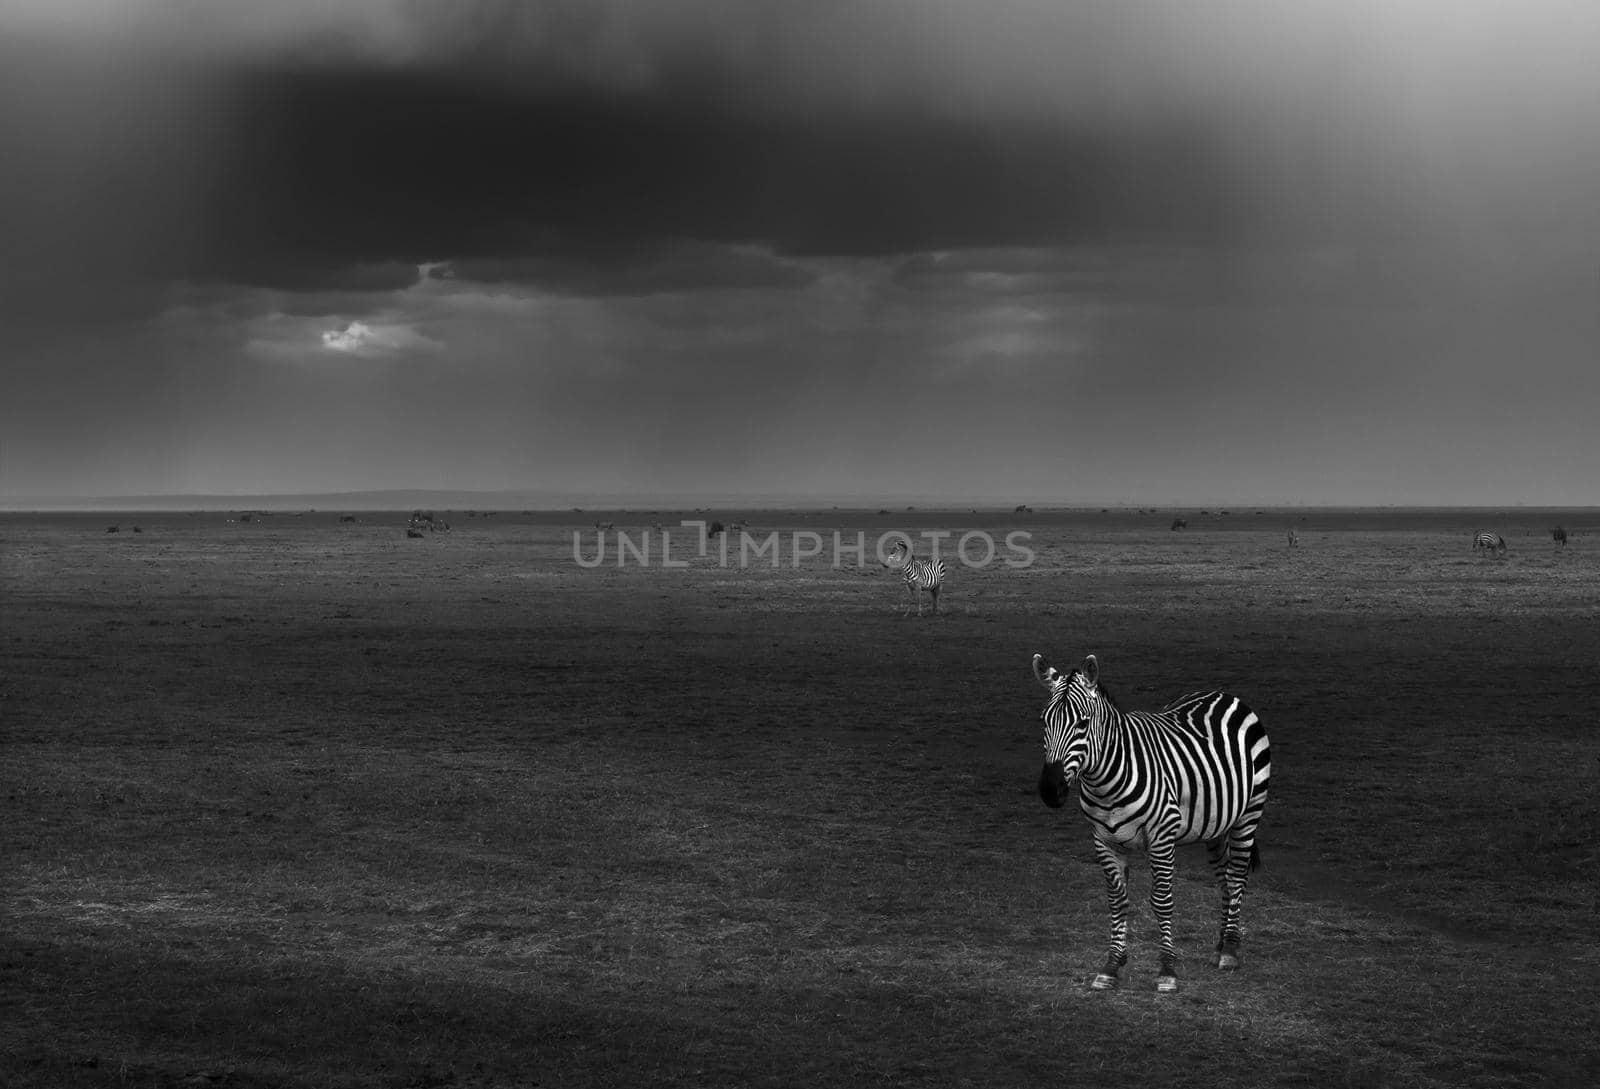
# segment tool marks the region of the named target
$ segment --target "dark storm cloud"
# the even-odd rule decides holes
[[[1142,138],[1022,122],[998,125],[924,116],[816,119],[790,115],[753,116],[729,107],[741,88],[641,96],[603,90],[515,91],[434,72],[255,72],[236,77],[229,89],[234,130],[210,212],[219,230],[208,239],[218,265],[248,255],[271,266],[287,258],[335,262],[540,257],[547,248],[568,262],[589,248],[601,262],[639,239],[766,244],[790,253],[884,254],[934,247],[1049,241],[1120,234],[1225,231],[1235,215],[1220,170],[1197,141],[1181,132],[1148,133]]]
[[[308,262],[297,262],[285,255],[275,255],[276,261],[261,261],[243,270],[253,285],[288,291],[311,293],[380,293],[402,290],[418,283],[422,274],[418,264],[392,260],[343,264]],[[219,259],[216,268],[226,268],[228,262]]]
[[[11,10],[0,133],[12,148],[0,193],[17,260],[4,274],[8,295],[70,314],[87,284],[98,305],[135,310],[154,303],[136,285],[163,276],[295,288],[341,277],[350,267],[448,260],[550,260],[556,274],[591,255],[601,285],[622,250],[680,240],[765,246],[787,254],[901,254],[924,250],[1101,242],[1235,246],[1401,237],[1502,223],[1595,230],[1580,183],[1600,175],[1591,137],[1576,124],[1597,83],[1575,42],[1596,20],[1554,0],[1464,13],[1452,4],[1283,6],[1252,0],[1202,5],[1153,0],[1106,6],[1018,0],[980,5],[937,0],[797,4],[772,0],[489,0],[440,6],[406,0],[208,5],[132,0],[113,21],[98,2],[35,2]]]

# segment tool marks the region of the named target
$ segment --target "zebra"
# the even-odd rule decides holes
[[[900,539],[883,562],[884,567],[899,570],[907,591],[917,604],[918,616],[922,615],[922,591],[927,591],[931,596],[933,613],[938,614],[938,597],[945,574],[945,565],[942,559],[921,560],[911,557],[908,541]]]
[[[1298,547],[1300,543],[1300,539],[1296,530],[1291,526],[1287,531],[1287,540],[1289,548]]]
[[[1177,531],[1186,528],[1188,524],[1186,520],[1180,517],[1173,520],[1170,527],[1172,531]]]
[[[1473,546],[1475,551],[1481,548],[1503,555],[1507,549],[1502,536],[1491,532],[1485,531],[1476,534]]]
[[[1045,760],[1038,787],[1043,802],[1054,809],[1064,806],[1078,785],[1079,804],[1093,828],[1095,851],[1106,878],[1112,937],[1106,963],[1091,983],[1094,989],[1114,988],[1127,961],[1128,899],[1127,864],[1132,850],[1147,850],[1152,874],[1151,902],[1160,930],[1160,968],[1155,988],[1163,994],[1177,990],[1172,888],[1176,846],[1199,842],[1207,844],[1223,900],[1216,967],[1235,971],[1240,965],[1242,899],[1249,873],[1261,864],[1255,837],[1268,794],[1271,750],[1262,720],[1237,697],[1217,691],[1186,695],[1157,712],[1124,712],[1100,682],[1098,661],[1091,653],[1078,668],[1062,673],[1037,653],[1032,658],[1033,674],[1050,693],[1043,711]]]
[[[1557,545],[1564,547],[1567,543],[1567,531],[1562,526],[1557,526],[1551,530],[1552,538]]]

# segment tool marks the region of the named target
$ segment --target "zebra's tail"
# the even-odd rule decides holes
[[[1261,858],[1259,848],[1252,842],[1249,858],[1249,870],[1253,872],[1261,869]]]

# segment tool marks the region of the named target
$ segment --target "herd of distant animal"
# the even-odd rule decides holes
[[[936,557],[924,560],[913,556],[907,540],[900,540],[884,561],[882,566],[898,572],[908,595],[907,614],[913,601],[919,616],[923,615],[923,594],[927,595],[931,603],[931,611],[937,615],[939,595],[946,575],[945,561]],[[418,510],[412,512],[407,524],[407,537],[420,539],[427,533],[449,532],[449,523],[431,511]],[[1476,532],[1472,549],[1503,558],[1508,550],[1502,535],[1489,531]],[[745,532],[747,525],[739,520],[726,524],[714,519],[704,527],[708,537]],[[1563,526],[1556,526],[1549,531],[1555,544],[1564,548],[1568,542],[1568,532]],[[1294,526],[1286,530],[1287,545],[1291,548],[1299,548],[1302,540]],[[597,520],[593,525],[599,534],[614,530],[614,522]],[[1172,532],[1188,528],[1188,520],[1178,516],[1170,523]],[[357,522],[355,515],[345,514],[340,517],[341,524]],[[1019,504],[1014,513],[1032,513],[1032,508]],[[254,516],[246,514],[228,521],[252,521]],[[651,522],[651,531],[662,532],[662,522]],[[118,533],[121,526],[111,525],[106,528],[107,533]],[[142,533],[142,527],[134,526],[133,532]]]
[[[931,560],[920,560],[912,556],[906,542],[901,540],[884,562],[884,566],[899,571],[910,596],[916,600],[918,616],[922,616],[922,593],[928,593],[932,602],[932,612],[938,613],[938,597],[946,572],[944,562],[936,557]],[[1484,549],[1493,554],[1504,557],[1507,545],[1501,535],[1483,530],[1474,536],[1474,551]],[[1563,527],[1557,526],[1550,531],[1553,539],[1558,546],[1566,547],[1568,535]],[[1289,527],[1286,534],[1289,548],[1298,548],[1302,542],[1295,528]],[[1171,528],[1175,531],[1187,527],[1187,521],[1180,518],[1174,520]]]

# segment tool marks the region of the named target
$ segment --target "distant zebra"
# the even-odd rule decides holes
[[[1297,531],[1291,526],[1287,531],[1287,537],[1288,547],[1299,547],[1300,541]]]
[[[1480,548],[1492,551],[1503,555],[1506,550],[1505,542],[1500,535],[1485,531],[1476,534],[1473,546],[1475,551]]]
[[[1186,520],[1182,518],[1175,518],[1172,522],[1170,527],[1172,531],[1177,531],[1186,528],[1188,524]]]
[[[902,538],[895,545],[882,566],[899,570],[906,589],[917,605],[918,615],[922,615],[922,591],[928,592],[932,600],[932,610],[936,615],[938,610],[938,597],[946,571],[943,559],[921,560],[911,557],[908,543]]]
[[[1050,693],[1043,710],[1045,760],[1038,786],[1042,801],[1058,809],[1075,794],[1092,827],[1095,851],[1106,878],[1112,938],[1106,963],[1091,984],[1097,990],[1116,986],[1127,960],[1128,898],[1127,865],[1131,851],[1147,850],[1152,874],[1151,902],[1160,930],[1160,967],[1155,989],[1165,993],[1177,990],[1172,887],[1177,845],[1206,843],[1223,897],[1217,968],[1227,970],[1239,968],[1241,903],[1250,870],[1260,867],[1255,837],[1268,794],[1271,750],[1262,721],[1239,698],[1219,691],[1186,695],[1158,712],[1122,711],[1099,681],[1098,660],[1089,654],[1081,667],[1062,674],[1037,653],[1032,660],[1034,675]]]
[[[1567,543],[1567,532],[1562,526],[1557,526],[1551,530],[1552,538],[1556,544],[1564,547]]]

